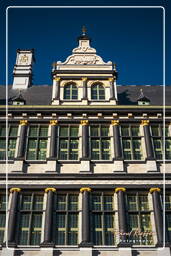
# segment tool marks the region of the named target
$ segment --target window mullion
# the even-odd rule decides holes
[[[69,225],[68,221],[69,215],[68,209],[69,199],[68,201],[69,197],[68,192],[66,195],[66,206],[65,213],[66,211],[65,220],[65,245],[68,245],[68,236],[69,234],[68,233],[69,229],[68,225]]]
[[[101,214],[102,222],[102,245],[105,245],[105,222],[104,217],[105,219],[104,212],[104,194],[102,191],[101,198],[101,206],[102,216]]]

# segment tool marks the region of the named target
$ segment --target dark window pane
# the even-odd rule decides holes
[[[68,231],[68,244],[71,245],[75,245],[77,244],[78,230],[78,215],[76,214],[69,214],[68,224],[69,222]]]
[[[43,208],[43,196],[41,195],[35,195],[34,197],[33,210],[42,210]]]
[[[74,126],[71,126],[70,129],[70,136],[75,137],[79,136],[78,135],[78,127]]]
[[[106,214],[104,215],[104,219],[105,235],[105,245],[114,245],[114,216],[111,214]]]
[[[68,135],[68,127],[60,127],[60,136],[62,136],[67,137]]]
[[[57,195],[57,210],[66,210],[66,195]]]
[[[152,137],[153,136],[160,136],[159,127],[157,126],[151,126]]]
[[[103,126],[101,128],[101,136],[109,136],[109,127]]]
[[[32,202],[32,196],[30,195],[24,195],[22,196],[22,200],[21,209],[24,210],[31,210]]]
[[[78,195],[69,195],[69,207],[68,205],[69,209],[69,210],[73,210],[74,211],[78,210]]]
[[[107,195],[105,195],[104,198],[104,210],[113,210],[113,196]]]
[[[38,127],[36,126],[30,126],[29,131],[29,136],[37,137],[38,135]]]
[[[0,126],[0,136],[6,136],[6,126]]]
[[[46,126],[41,126],[40,128],[40,132],[39,136],[43,137],[47,137],[48,135],[48,127]]]
[[[100,195],[93,195],[92,198],[92,210],[102,210],[102,206],[101,197]]]
[[[122,126],[121,128],[121,132],[122,136],[129,136],[129,126]]]
[[[140,136],[140,131],[138,126],[133,126],[131,127],[132,135],[133,136]]]
[[[18,127],[16,126],[12,126],[10,127],[9,136],[15,136],[16,138],[18,131]]]

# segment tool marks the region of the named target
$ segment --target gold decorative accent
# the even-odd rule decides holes
[[[84,187],[80,189],[80,192],[83,193],[84,191],[91,192],[91,188],[87,187]]]
[[[157,188],[150,188],[149,192],[152,193],[156,191],[156,192],[160,192],[161,190],[162,189],[155,187]]]
[[[56,126],[58,124],[58,120],[50,120],[50,125],[52,126]]]
[[[87,81],[87,77],[82,77],[82,81]]]
[[[115,193],[116,193],[120,191],[125,192],[126,190],[127,189],[123,187],[119,187],[115,189]]]
[[[90,123],[89,122],[88,120],[81,120],[81,122],[80,122],[82,126],[86,126]]]
[[[115,80],[113,79],[115,78],[111,77],[107,79],[110,81],[108,82],[113,82]]]
[[[116,126],[119,125],[119,120],[112,120],[111,122],[112,126]]]
[[[58,81],[60,81],[61,78],[59,77],[57,77],[53,80]]]
[[[20,125],[23,126],[28,125],[28,120],[20,120]]]
[[[21,55],[20,61],[23,63],[26,63],[28,61],[28,57],[25,53],[22,57]]]
[[[128,118],[134,117],[133,116],[133,114],[132,113],[128,113]]]
[[[16,192],[20,192],[22,190],[19,188],[11,188],[10,191],[10,193]]]
[[[49,191],[56,192],[56,189],[54,188],[48,187],[50,188],[46,188],[45,191],[45,193],[48,193]]]
[[[141,126],[142,125],[144,126],[149,125],[149,120],[142,120],[141,122]]]

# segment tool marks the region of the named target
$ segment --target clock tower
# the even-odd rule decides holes
[[[26,89],[31,85],[32,81],[32,65],[34,61],[34,51],[33,49],[29,50],[22,50],[18,49],[17,52],[16,63],[14,67],[13,75],[14,75],[13,85],[13,89]]]

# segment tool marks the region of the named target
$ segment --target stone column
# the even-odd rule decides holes
[[[160,190],[161,192],[160,188],[151,188],[149,192],[152,194],[153,205],[154,213],[155,223],[157,235],[158,242],[158,246],[163,246],[163,225],[162,208],[160,198]]]
[[[12,193],[11,207],[10,208],[9,214],[8,229],[8,246],[11,247],[15,247],[16,245],[16,231],[17,215],[17,211],[18,197],[18,193],[22,190],[19,188],[11,188],[10,191],[10,193]]]
[[[115,98],[114,84],[113,81],[114,83],[114,78],[112,77],[108,79],[110,84],[110,100],[114,100]]]
[[[22,160],[24,159],[24,155],[25,151],[24,152],[26,141],[26,134],[28,122],[27,120],[20,120],[20,133],[18,147],[17,158],[18,160]]]
[[[83,93],[83,98],[81,99],[86,100],[87,100],[87,77],[82,77]]]
[[[55,188],[46,188],[45,191],[46,194],[47,192],[47,201],[45,215],[44,235],[44,242],[40,245],[43,247],[52,247],[54,246],[54,242],[52,240],[53,222],[53,193],[57,191],[56,190]]]
[[[81,120],[82,132],[82,159],[88,159],[89,157],[89,130],[88,132],[89,127],[88,124],[89,126],[89,121],[87,120]]]
[[[55,79],[54,77],[53,83],[53,87],[52,100],[59,100],[60,98],[60,80],[61,78],[60,77],[56,77]]]
[[[112,120],[111,123],[113,127],[113,132],[114,142],[115,158],[117,160],[121,160],[122,158],[122,152],[121,141],[120,137],[119,124],[119,120]]]
[[[154,160],[154,153],[151,139],[149,125],[149,120],[142,120],[141,124],[143,127],[144,131],[144,135],[146,148],[147,156],[147,160]]]
[[[118,203],[118,212],[119,226],[120,240],[121,240],[119,244],[121,246],[127,247],[128,243],[127,242],[127,238],[125,234],[127,232],[127,228],[126,213],[125,201],[125,197],[124,192],[125,194],[126,189],[121,187],[119,187],[115,189],[115,193],[117,193]]]
[[[56,120],[50,120],[51,135],[50,136],[50,146],[49,159],[52,160],[57,158],[57,139],[56,135],[57,133],[57,129],[58,121]]]
[[[92,246],[92,244],[90,240],[90,230],[89,207],[89,193],[91,192],[91,188],[87,187],[83,187],[85,188],[81,188],[80,191],[82,194],[82,242],[80,243],[80,247],[88,247]]]

